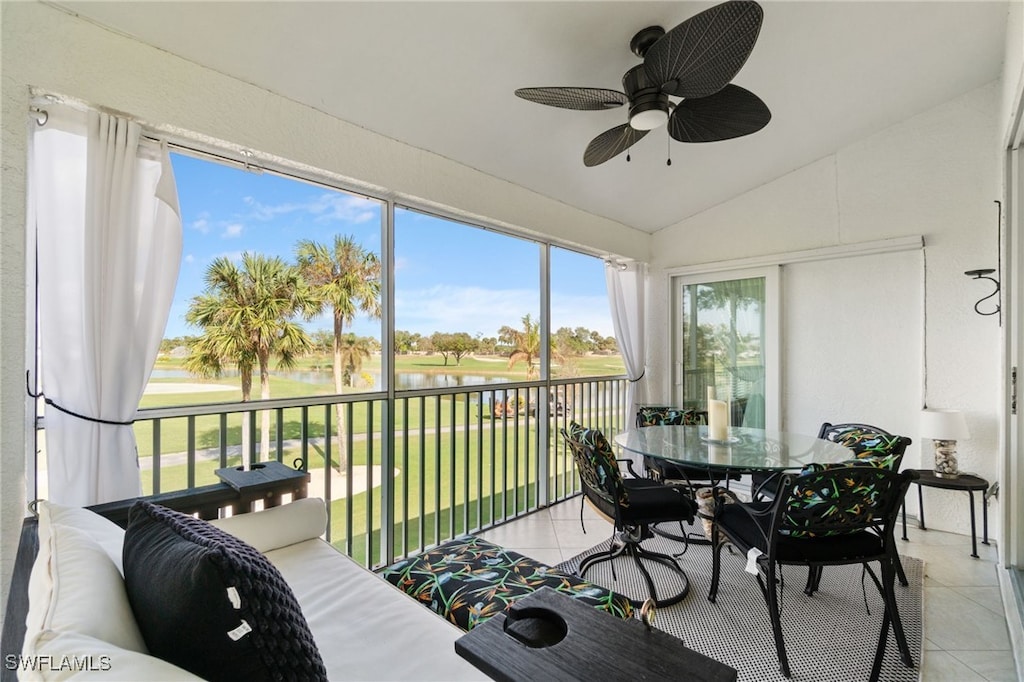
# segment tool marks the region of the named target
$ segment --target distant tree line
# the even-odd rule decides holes
[[[426,353],[442,354],[446,360],[450,357],[458,364],[459,359],[471,354],[511,356],[526,339],[518,335],[522,330],[504,326],[497,337],[486,337],[481,334],[472,336],[465,332],[435,332],[429,336],[397,329],[394,336],[396,354]],[[580,327],[573,328],[561,327],[552,335],[552,348],[560,354],[581,356],[598,353],[616,353],[618,349],[615,338],[602,336],[599,332]]]
[[[428,336],[397,329],[394,335],[395,354],[406,355],[415,353],[442,354],[442,347],[467,344],[464,337],[469,337],[473,345],[469,354],[509,356],[515,348],[508,343],[499,341],[499,337],[487,337],[480,333],[471,337],[465,332],[450,333],[436,332]],[[613,354],[619,351],[614,337],[606,337],[595,331],[582,327],[573,328],[561,327],[553,334],[553,345],[563,355]],[[308,355],[329,355],[333,350],[334,336],[332,332],[324,329],[317,329],[309,332],[310,344]],[[191,335],[163,338],[160,348],[161,354],[186,353],[199,337]],[[377,337],[361,337],[357,339],[373,353],[381,353],[382,347]],[[446,342],[445,337],[458,336],[459,342]]]

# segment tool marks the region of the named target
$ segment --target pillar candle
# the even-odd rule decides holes
[[[710,439],[721,441],[727,440],[728,435],[729,420],[727,402],[718,400],[711,400],[708,407],[709,419],[709,426],[708,431]]]

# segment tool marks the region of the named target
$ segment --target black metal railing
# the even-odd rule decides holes
[[[483,385],[398,392],[305,397],[254,402],[143,409],[138,412],[135,425],[145,494],[155,494],[217,482],[215,469],[272,459],[310,472],[309,496],[322,497],[328,504],[327,540],[368,567],[379,566],[462,534],[487,529],[577,494],[580,487],[572,460],[558,432],[572,419],[613,436],[629,424],[625,417],[627,380],[618,376]]]

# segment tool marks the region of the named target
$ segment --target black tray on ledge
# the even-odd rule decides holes
[[[585,679],[608,681],[664,680],[702,682],[734,682],[738,677],[735,669],[686,647],[681,640],[657,629],[649,629],[637,619],[622,620],[545,587],[514,602],[508,616],[499,614],[455,641],[456,652],[494,680],[510,682],[522,682],[546,679],[556,680]]]

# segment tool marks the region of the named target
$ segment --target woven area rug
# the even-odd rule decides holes
[[[868,680],[881,626],[883,603],[876,587],[860,566],[825,567],[819,591],[811,598],[802,593],[808,571],[804,567],[784,566],[781,594],[781,620],[793,681],[850,682]],[[745,558],[725,547],[722,551],[722,566],[717,603],[707,601],[711,575],[711,551],[708,545],[690,545],[678,560],[690,581],[690,594],[678,605],[657,609],[654,626],[682,639],[685,645],[737,669],[740,681],[785,680],[780,671],[765,602],[755,576],[744,571]],[[891,629],[881,674],[881,680],[919,681],[922,656],[923,586],[923,561],[903,556],[902,561],[910,586],[895,585],[898,607],[915,666],[909,669],[902,664]],[[620,557],[615,560],[617,580],[613,580],[609,562],[598,563],[587,571],[587,580],[638,599],[648,596],[632,558]],[[646,563],[657,585],[668,593],[681,585],[678,575],[658,563]],[[672,554],[683,551],[683,544],[657,536],[643,542],[646,549]],[[597,551],[607,551],[608,541],[557,566],[574,573],[582,558]]]

